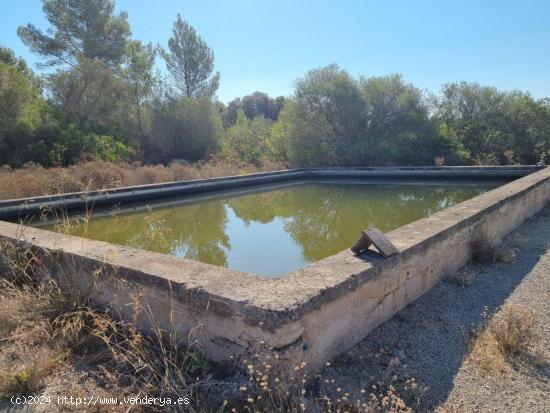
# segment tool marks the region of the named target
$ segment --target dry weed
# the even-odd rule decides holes
[[[261,356],[256,355],[252,360],[245,360],[248,383],[240,387],[241,399],[228,403],[228,411],[267,412],[290,413],[319,412],[380,413],[386,412],[405,413],[413,411],[402,398],[394,385],[389,381],[385,384],[374,384],[357,392],[347,389],[335,379],[328,376],[319,374],[313,377],[308,375],[306,363],[301,363],[295,366],[292,373],[283,375],[274,368],[277,356]],[[417,386],[412,378],[405,383],[405,390],[414,392]]]
[[[496,341],[499,349],[502,354],[506,356],[512,356],[521,353],[526,353],[535,336],[533,330],[536,323],[536,319],[533,313],[529,310],[521,306],[511,304],[504,307],[495,317],[490,324],[490,330]]]
[[[455,284],[461,287],[466,287],[472,285],[475,279],[475,273],[471,267],[466,267],[448,275],[444,280],[452,284]]]
[[[51,348],[47,345],[20,347],[21,352],[14,358],[19,363],[11,363],[0,368],[0,398],[3,396],[8,397],[14,395],[29,395],[34,394],[42,388],[44,384],[44,380],[54,372],[60,361],[64,360],[68,353],[64,348],[58,347]]]
[[[30,163],[19,169],[14,169],[7,167],[0,167],[0,199],[10,199],[70,192],[87,191],[127,186],[167,182],[245,174],[287,168],[281,163],[267,163],[261,168],[249,165],[236,165],[220,159],[214,158],[210,160],[191,164],[184,161],[174,161],[168,165],[143,165],[139,162],[114,164],[106,161],[96,161],[84,162],[66,167],[58,167],[46,168]]]
[[[37,391],[42,387],[44,379],[53,372],[58,362],[66,357],[67,353],[66,348],[53,339],[52,331],[49,324],[46,320],[48,316],[64,310],[62,306],[58,306],[59,290],[51,289],[48,284],[40,287],[36,285],[16,283],[0,279],[0,350],[6,350],[0,352],[0,397],[14,395],[27,395]],[[10,359],[10,363],[5,362],[6,358]]]
[[[105,314],[89,307],[86,295],[65,295],[41,263],[55,259],[55,254],[47,259],[41,259],[23,246],[10,248],[2,246],[2,260],[10,270],[10,280],[0,278],[0,398],[39,392],[45,379],[54,374],[56,363],[70,356],[73,362],[86,365],[99,376],[107,377],[112,386],[124,386],[133,395],[177,398],[188,397],[196,403],[202,402],[201,393],[211,365],[190,336],[184,345],[173,332],[163,331],[152,319],[153,335],[144,337],[132,325],[114,320]]]
[[[474,364],[482,371],[493,376],[497,376],[506,372],[508,367],[505,358],[498,348],[498,344],[496,340],[489,330],[482,330],[475,334],[475,338],[472,345],[469,359]]]
[[[517,248],[513,248],[490,238],[488,236],[482,235],[473,242],[472,247],[472,253],[474,260],[475,260],[481,263],[513,263],[516,259]]]
[[[229,392],[231,397],[220,406],[220,399],[212,394],[221,385],[211,377],[217,367],[207,359],[195,341],[193,332],[182,342],[174,331],[163,331],[151,316],[152,335],[143,335],[130,323],[117,321],[105,314],[90,307],[85,295],[66,295],[57,285],[44,266],[57,255],[46,258],[23,248],[1,248],[11,273],[19,275],[11,281],[3,280],[0,284],[0,326],[4,340],[0,345],[0,398],[18,394],[40,394],[46,383],[54,381],[60,364],[86,366],[86,370],[97,379],[97,387],[103,382],[102,392],[171,398],[189,397],[193,404],[184,411],[231,411],[308,412],[412,412],[396,387],[394,371],[389,369],[384,379],[356,394],[324,376],[309,377],[305,364],[299,364],[290,378],[275,372],[276,354],[246,361],[245,372],[248,382],[241,387],[242,397]],[[76,382],[62,390],[73,395],[86,394],[82,384]],[[138,294],[131,305],[136,313],[144,314]],[[409,380],[404,385],[407,392],[416,392],[416,382]],[[58,278],[61,266],[56,269]]]
[[[509,367],[508,362],[511,357],[527,353],[534,336],[533,330],[536,323],[534,314],[529,310],[521,306],[514,304],[507,304],[491,319],[480,329],[474,332],[475,339],[474,339],[470,355],[470,360],[474,362],[480,369],[491,374],[500,374],[506,372]],[[487,313],[484,313],[484,318],[488,318]]]

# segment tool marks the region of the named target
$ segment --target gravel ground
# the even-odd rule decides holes
[[[377,382],[391,383],[403,392],[406,379],[415,378],[418,385],[416,392],[419,400],[417,405],[409,393],[401,397],[415,410],[423,412],[436,410],[450,412],[550,412],[550,208],[545,210],[523,225],[505,240],[505,245],[516,250],[514,263],[473,264],[465,269],[473,275],[472,284],[463,286],[453,282],[443,281],[380,327],[354,348],[334,362],[325,372],[338,378],[339,382],[354,392]],[[530,357],[512,363],[505,377],[488,377],[467,358],[474,329],[484,323],[484,310],[491,316],[502,304],[511,302],[517,303],[530,309],[537,317],[536,338],[530,349]]]

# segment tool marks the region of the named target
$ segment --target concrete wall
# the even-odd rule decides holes
[[[92,208],[110,207],[114,205],[128,205],[176,197],[188,197],[193,195],[232,189],[242,189],[246,187],[296,180],[323,178],[393,179],[439,179],[482,178],[517,179],[542,168],[537,166],[505,166],[503,167],[407,167],[359,168],[293,169],[237,176],[143,185],[85,192],[68,193],[10,200],[0,200],[0,219],[11,220],[22,219],[32,215],[40,214],[43,209],[60,209],[65,212],[88,210]]]
[[[155,324],[167,331],[173,331],[184,339],[193,335],[212,359],[221,361],[236,360],[256,352],[273,352],[278,356],[279,364],[286,369],[305,361],[312,370],[317,370],[328,360],[352,347],[376,327],[437,283],[443,275],[461,267],[471,258],[473,241],[482,237],[499,240],[550,202],[550,168],[546,168],[438,213],[392,231],[387,235],[400,251],[399,255],[384,259],[371,252],[357,258],[349,251],[344,251],[277,279],[271,279],[198,262],[60,234],[0,221],[0,237],[4,254],[9,253],[9,244],[30,247],[39,256],[37,272],[47,271],[53,274],[65,288],[87,295],[97,304],[109,309],[116,316],[133,322],[143,331],[148,333]]]

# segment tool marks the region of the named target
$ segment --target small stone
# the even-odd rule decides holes
[[[388,257],[400,253],[397,249],[387,237],[379,230],[375,228],[370,228],[363,232],[367,237],[381,253],[384,257]]]
[[[354,254],[358,254],[362,252],[363,251],[367,250],[372,243],[367,237],[364,233],[364,230],[360,238],[351,249]]]
[[[351,249],[355,254],[359,254],[359,253],[368,249],[370,245],[374,245],[380,252],[382,256],[387,257],[400,253],[397,249],[389,239],[379,230],[375,228],[368,228],[367,230],[363,230],[361,237]]]

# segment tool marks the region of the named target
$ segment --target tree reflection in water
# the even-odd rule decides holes
[[[227,214],[224,205],[219,202],[205,202],[173,208],[164,208],[128,214],[116,214],[93,218],[88,223],[82,222],[73,224],[69,229],[70,234],[156,252],[192,259],[217,265],[228,266],[225,250],[232,248],[226,232]]]
[[[269,223],[276,217],[285,218],[285,228],[295,242],[301,247],[304,258],[309,262],[320,260],[353,245],[357,239],[362,229],[372,226],[386,232],[432,214],[443,209],[485,192],[489,188],[472,186],[392,186],[349,184],[318,184],[291,188],[231,199],[228,203],[239,218],[246,222],[254,221],[262,223]]]
[[[193,259],[208,263],[271,275],[278,275],[297,268],[305,263],[321,259],[352,246],[362,229],[373,226],[385,232],[429,215],[489,190],[492,186],[383,185],[340,184],[310,184],[239,196],[155,209],[145,212],[122,213],[101,217],[94,217],[87,223],[74,223],[69,230],[70,234]],[[268,256],[258,253],[268,250]]]

